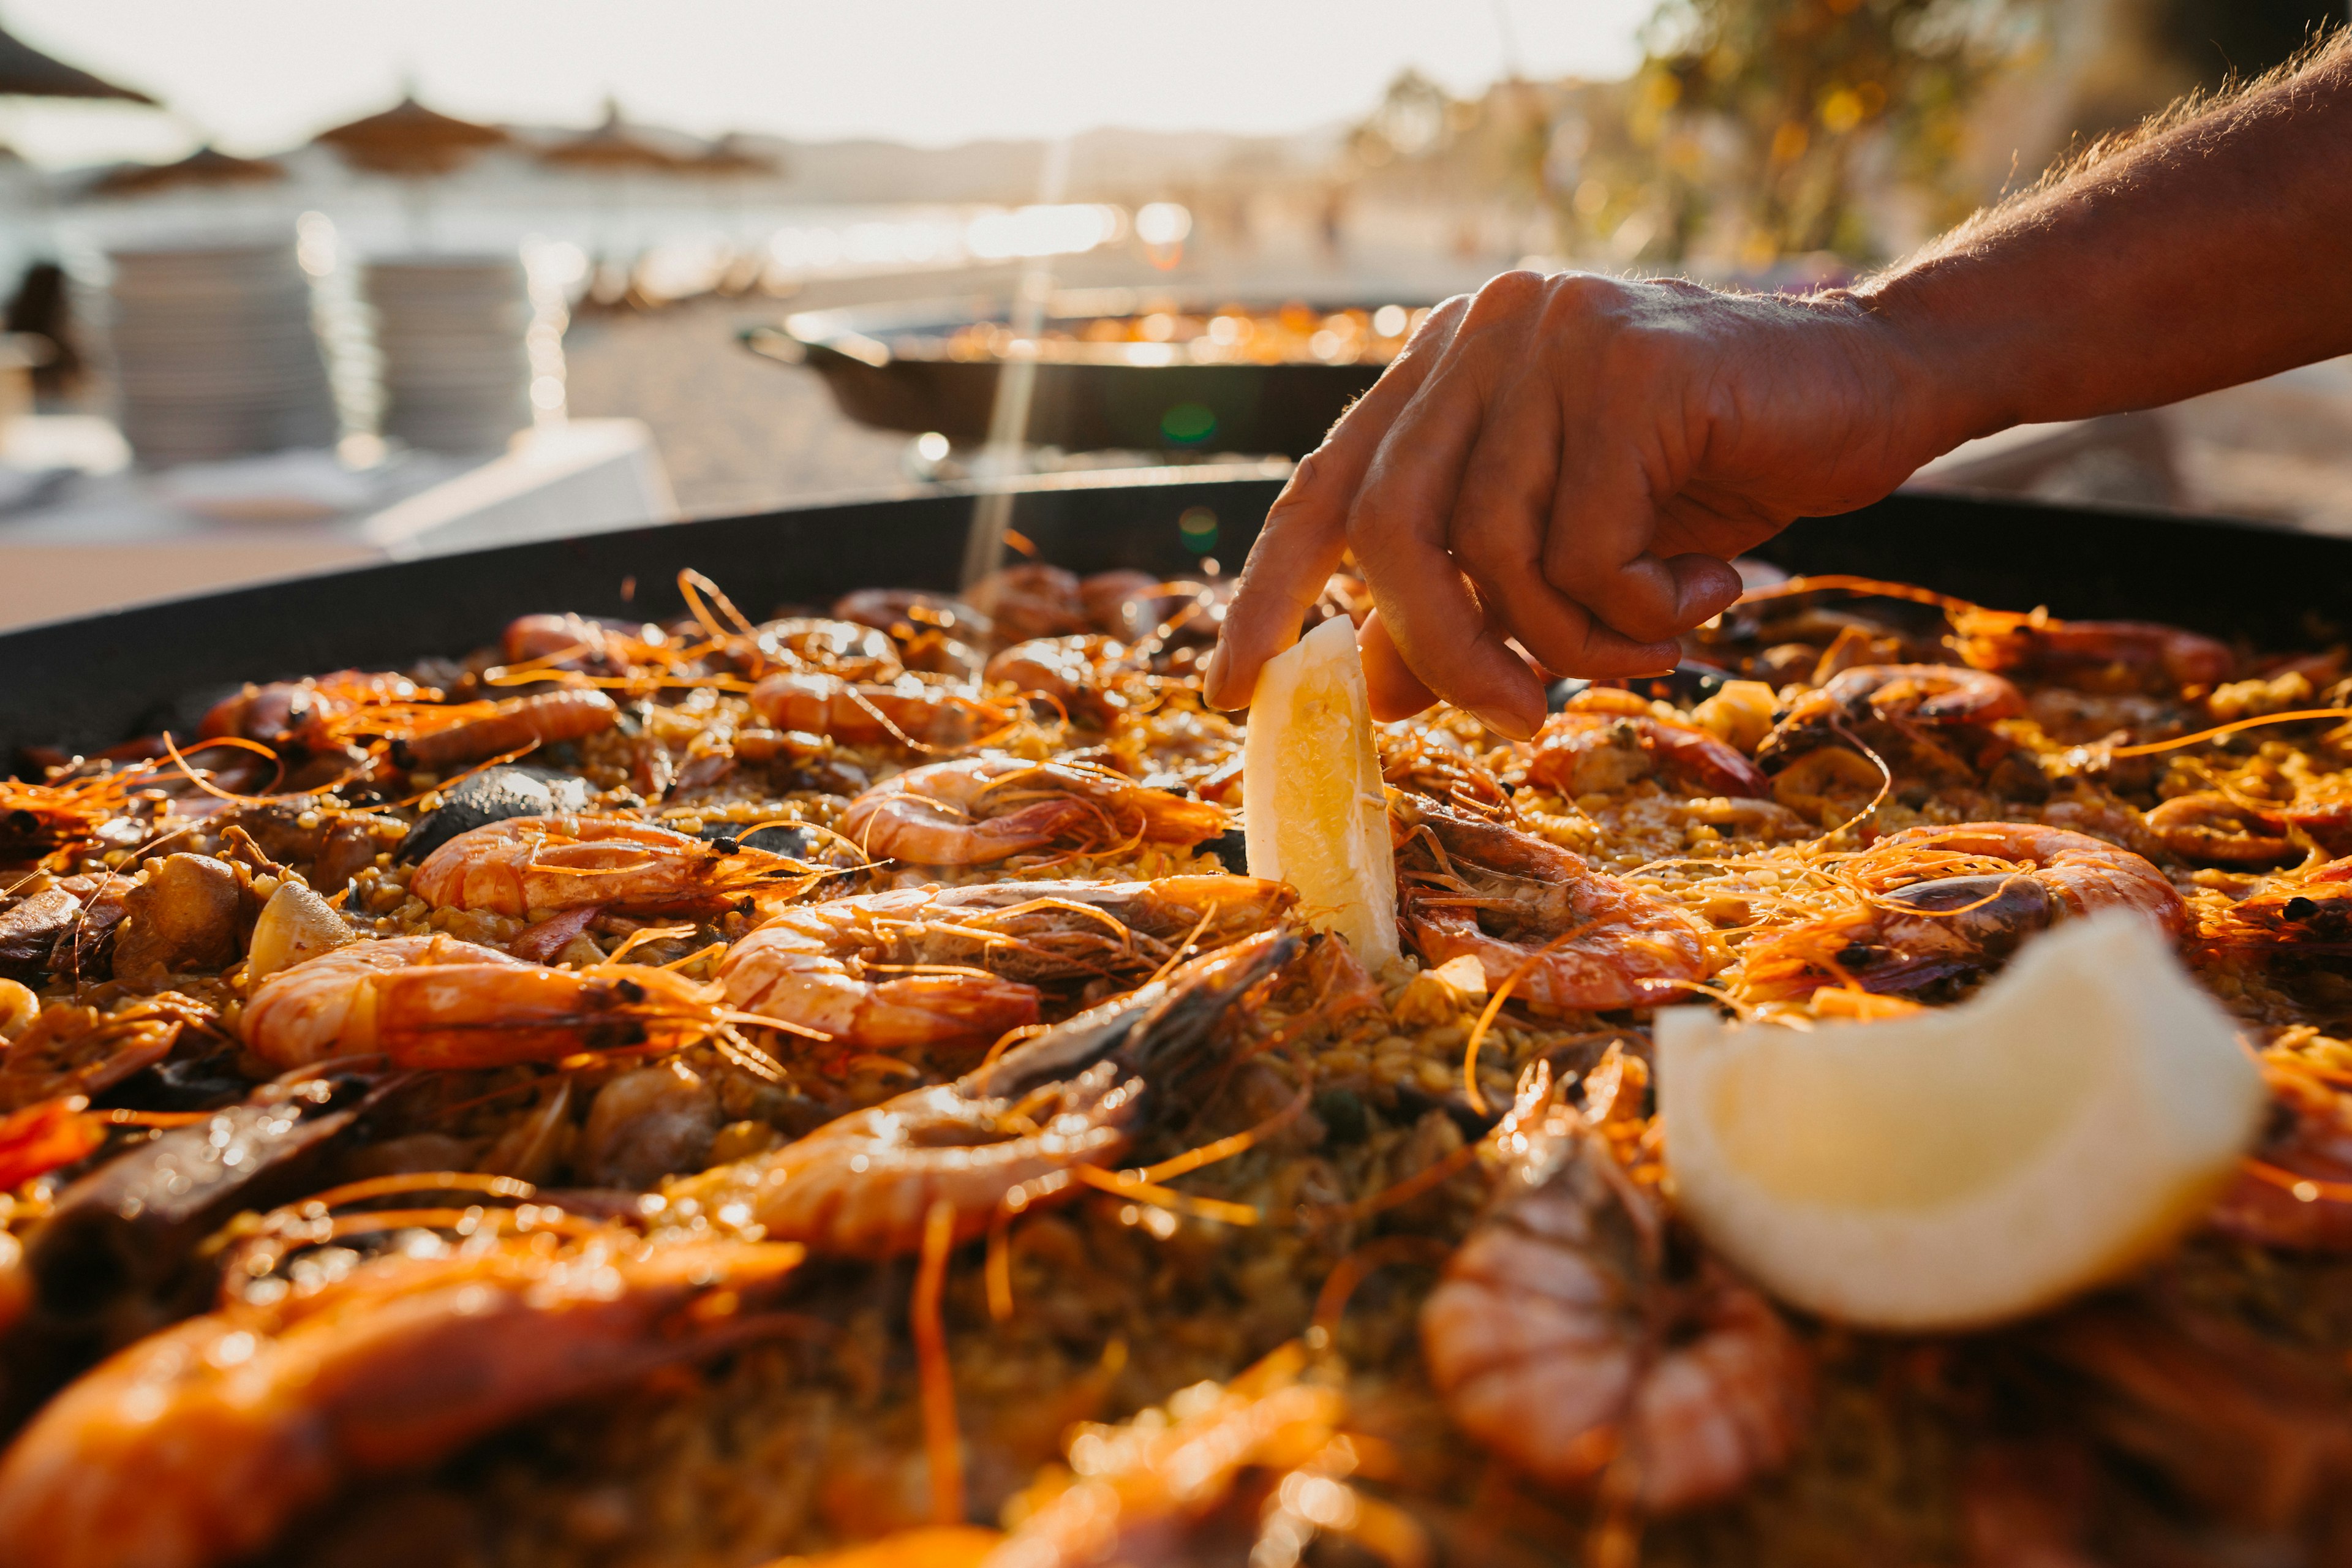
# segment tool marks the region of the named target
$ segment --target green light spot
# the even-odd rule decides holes
[[[1214,512],[1206,507],[1196,507],[1186,510],[1179,518],[1178,524],[1182,544],[1187,551],[1195,554],[1205,554],[1215,547],[1218,534],[1218,522]]]
[[[1192,446],[1206,440],[1215,432],[1217,423],[1215,416],[1210,409],[1199,404],[1184,403],[1172,406],[1164,413],[1160,422],[1161,432],[1167,439],[1178,445]]]

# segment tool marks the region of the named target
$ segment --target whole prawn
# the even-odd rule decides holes
[[[1569,796],[1614,791],[1656,767],[1715,795],[1754,798],[1767,793],[1768,782],[1755,763],[1720,738],[1687,720],[1662,717],[1652,702],[1629,691],[1594,687],[1574,693],[1562,711],[1549,719],[1535,737],[1527,772],[1529,782]]]
[[[2210,1226],[2224,1234],[2266,1246],[2295,1250],[2338,1253],[2352,1251],[2352,1094],[2300,1064],[2272,1054],[2264,1058],[2264,1074],[2271,1092],[2272,1112],[2262,1143],[2207,1217]]]
[[[992,658],[985,668],[984,679],[991,684],[1009,684],[1021,693],[1046,696],[1072,719],[1102,729],[1129,707],[1130,691],[1149,690],[1150,676],[1128,662],[1126,645],[1097,634],[1032,638],[1007,647]]]
[[[1421,795],[1399,793],[1391,795],[1391,818],[1399,841],[1402,925],[1432,967],[1466,954],[1477,960],[1492,989],[1513,982],[1514,994],[1539,1010],[1601,1009],[1652,1005],[1686,993],[1685,983],[1703,979],[1711,967],[1705,923],[1681,907],[1588,867],[1580,858],[1540,838]]]
[[[2172,853],[2185,859],[2210,864],[2244,866],[2273,864],[2297,857],[2311,843],[2331,854],[2352,846],[2352,799],[2265,803],[2219,791],[2197,791],[2165,800],[2147,814],[2147,825]]]
[[[1597,1485],[1604,1497],[1655,1515],[1723,1498],[1788,1459],[1809,1426],[1812,1382],[1811,1356],[1767,1299],[1707,1259],[1688,1278],[1674,1278],[1667,1265],[1667,1215],[1655,1195],[1631,1180],[1591,1121],[1553,1098],[1548,1073],[1535,1069],[1495,1139],[1505,1167],[1485,1217],[1451,1259],[1421,1313],[1422,1342],[1430,1374],[1455,1424],[1519,1468],[1555,1486]]]
[[[926,682],[909,674],[887,682],[855,682],[831,673],[806,672],[774,675],[760,681],[748,696],[751,705],[764,721],[778,729],[820,734],[850,745],[913,744],[923,747],[958,749],[1007,728],[1018,718],[1017,712],[949,686]]]
[[[1131,975],[1156,968],[1178,955],[1180,942],[1213,948],[1262,928],[1296,897],[1281,884],[1251,878],[1201,876],[1137,883],[1041,881],[943,889],[903,889],[795,906],[731,947],[717,973],[734,1006],[822,1029],[838,1044],[873,1049],[988,1042],[1038,1017],[1041,981]]]
[[[373,706],[404,706],[435,697],[406,678],[395,674],[343,669],[322,676],[246,687],[210,708],[198,723],[199,738],[238,737],[275,747],[299,746],[322,751],[339,743],[338,722]]]
[[[1153,1091],[1170,1092],[1199,1060],[1222,1017],[1244,993],[1296,954],[1297,939],[1275,930],[1192,961],[1163,978],[1069,1020],[953,1082],[914,1090],[833,1121],[781,1150],[672,1184],[666,1194],[777,1239],[804,1241],[819,1253],[883,1258],[919,1250],[933,1205],[950,1205],[959,1242],[981,1234],[1007,1198],[1044,1183],[1029,1201],[1076,1192],[1070,1170],[1116,1160],[1130,1144]]]
[[[456,1244],[420,1239],[342,1271],[320,1270],[266,1306],[243,1299],[144,1339],[85,1374],[47,1405],[0,1458],[0,1537],[17,1568],[194,1568],[242,1559],[268,1544],[292,1518],[355,1477],[425,1467],[525,1413],[635,1379],[653,1368],[727,1349],[761,1326],[749,1311],[786,1285],[803,1253],[798,1247],[691,1237],[650,1242],[612,1226],[566,1230],[549,1209],[550,1227],[524,1236],[485,1226]]]
[[[436,908],[464,908],[536,921],[561,910],[592,906],[633,914],[712,913],[743,902],[777,900],[806,890],[816,874],[802,862],[733,841],[719,843],[627,818],[560,814],[507,818],[466,830],[440,846],[422,861],[408,885],[413,894]]]
[[[719,988],[696,984],[668,971],[634,964],[603,964],[582,970],[555,969],[524,963],[493,949],[439,935],[354,942],[280,971],[257,986],[238,1021],[244,1042],[259,1057],[285,1069],[347,1055],[383,1053],[397,1067],[475,1068],[560,1058],[580,1051],[627,1046],[680,1044],[718,1032]]]
[[[983,1557],[973,1552],[980,1568],[1092,1568],[1113,1563],[1151,1568],[1220,1560],[1209,1543],[1239,1538],[1234,1546],[1255,1540],[1248,1561],[1298,1561],[1298,1548],[1324,1531],[1349,1541],[1391,1568],[1425,1568],[1433,1554],[1427,1534],[1411,1516],[1349,1484],[1370,1447],[1347,1435],[1348,1401],[1327,1360],[1321,1364],[1296,1340],[1283,1345],[1223,1384],[1197,1384],[1159,1408],[1118,1426],[1082,1424],[1068,1439],[1073,1473],[1051,1470],[1021,1499],[1022,1523]]]
[[[1992,822],[1906,828],[1834,865],[1851,902],[1832,914],[1766,931],[1741,952],[1739,990],[1751,1001],[1801,997],[1826,984],[1841,984],[1870,992],[1909,992],[1981,972],[2005,958],[2033,932],[2061,920],[2112,909],[2129,910],[2148,920],[2168,941],[2179,939],[2189,920],[2185,901],[2163,874],[2145,858],[2085,834],[2032,824]]]
[[[2234,671],[2237,659],[2227,645],[2204,635],[2158,623],[2132,621],[2065,621],[2040,610],[2018,614],[1970,606],[1954,610],[1950,620],[1962,658],[1979,669],[2069,680],[2075,684],[2118,689],[2162,690],[2226,681]]]
[[[600,733],[617,725],[620,712],[611,698],[592,688],[570,688],[500,701],[446,725],[403,737],[394,747],[394,756],[419,769],[444,770]]]
[[[1803,693],[1780,714],[1755,752],[1759,766],[1770,773],[1819,748],[1856,738],[1898,765],[1932,775],[1971,777],[2006,756],[2011,748],[1990,726],[2025,711],[2024,698],[2008,679],[1986,671],[1940,665],[1864,665],[1846,668],[1816,690]]]
[[[986,865],[1052,847],[1086,852],[1139,843],[1190,846],[1225,832],[1230,819],[1223,807],[1147,786],[1108,769],[1076,763],[1031,763],[1003,754],[985,754],[910,769],[871,788],[855,800],[842,816],[840,831],[869,856],[929,866]]]

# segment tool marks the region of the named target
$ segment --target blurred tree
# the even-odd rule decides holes
[[[1879,246],[1855,198],[1867,163],[1879,163],[1926,201],[1937,226],[1966,216],[1976,197],[1948,174],[1972,100],[1993,74],[2030,56],[2041,44],[2045,0],[1664,0],[1644,33],[1648,58],[1636,80],[1629,139],[1656,154],[1650,231],[1637,254],[1647,259],[1682,260],[1706,228],[1740,270],[1760,273],[1789,255],[1826,250],[1857,260],[1875,259]],[[1580,190],[1575,208],[1610,206]]]

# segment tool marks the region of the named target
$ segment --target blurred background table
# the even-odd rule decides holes
[[[310,450],[148,473],[50,473],[51,492],[12,515],[0,514],[0,628],[29,625],[105,609],[352,564],[671,521],[678,514],[667,473],[646,426],[636,419],[582,419],[530,431],[507,452],[483,460],[412,452],[375,471],[343,469],[326,451]],[[37,460],[74,443],[103,462],[104,426],[44,432],[38,420],[16,437],[16,455]]]

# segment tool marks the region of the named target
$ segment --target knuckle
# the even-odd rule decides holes
[[[1269,512],[1269,522],[1287,512],[1295,511],[1312,495],[1336,483],[1339,460],[1331,449],[1330,437],[1327,436],[1325,441],[1299,459]]]
[[[1540,298],[1547,285],[1543,275],[1528,269],[1514,269],[1496,275],[1478,289],[1474,299],[1473,310],[1488,313],[1498,310],[1516,310]]]
[[[1629,293],[1628,287],[1619,280],[1591,273],[1566,272],[1544,280],[1545,305],[1548,316],[1578,320],[1615,313],[1623,306]]]

